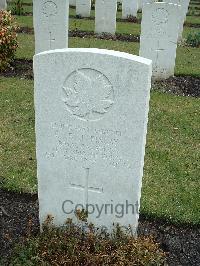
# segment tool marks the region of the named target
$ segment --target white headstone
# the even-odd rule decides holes
[[[142,0],[138,0],[138,10],[141,10],[142,8]]]
[[[33,17],[34,21],[35,41],[35,53],[39,53],[44,51],[62,48],[68,48],[68,17],[69,7],[68,0],[48,0],[50,1],[42,0],[33,0]]]
[[[179,5],[181,1],[182,0],[164,0],[161,2],[169,3],[178,4]]]
[[[6,10],[7,8],[7,1],[5,0],[0,0],[0,10]]]
[[[175,63],[178,34],[180,15],[179,17],[180,6],[161,2],[154,2],[156,3],[147,4],[143,6],[143,12],[141,28],[140,47],[140,56],[151,59],[153,62],[153,77],[156,79],[165,79],[169,77],[174,75],[174,71]]]
[[[138,5],[138,0],[123,0],[122,5],[122,18],[126,19],[127,18],[131,16],[133,17],[137,17]]]
[[[95,5],[95,32],[98,33],[106,33],[115,34],[116,28],[116,22],[117,4],[117,0],[96,0]]]
[[[76,0],[69,0],[69,5],[72,6],[76,6]]]
[[[76,0],[76,15],[83,17],[90,17],[91,5],[91,0]]]
[[[182,8],[181,9],[183,12],[183,18],[184,20],[182,24],[182,28],[181,35],[183,30],[183,25],[186,19],[187,13],[189,8],[190,0],[180,0],[179,4]]]
[[[141,2],[141,7],[142,9],[144,5],[148,3],[152,3],[156,1],[153,0],[140,0]]]
[[[127,227],[131,226],[134,234],[137,227],[139,215],[138,211],[140,200],[143,170],[151,80],[151,60],[119,52],[96,49],[62,49],[39,54],[34,57],[36,130],[37,174],[38,174],[40,222],[44,222],[48,214],[53,215],[55,225],[59,226],[65,223],[66,219],[70,218],[76,222],[75,215],[76,210],[88,209],[88,222],[97,226],[106,227],[110,232],[114,223]]]
[[[190,0],[166,0],[163,2],[176,4],[180,5],[180,18],[179,27],[178,40],[180,41],[182,38],[183,29],[185,20],[186,20],[186,16],[188,11]]]

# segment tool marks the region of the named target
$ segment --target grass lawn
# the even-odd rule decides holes
[[[189,11],[187,17],[186,22],[194,24],[200,24],[200,10],[195,10],[196,6],[198,9],[199,5],[197,4],[190,4]],[[23,11],[27,13],[32,13],[33,9],[32,6],[24,5],[23,7]],[[75,17],[76,15],[76,9],[71,7],[69,10],[69,13],[70,17]],[[120,8],[117,13],[117,19],[120,19],[122,16],[122,12]],[[94,20],[95,15],[95,11],[93,10],[91,10],[91,18],[93,18]],[[10,3],[8,6],[11,11],[12,11],[14,6],[13,3]],[[142,13],[140,12],[138,12],[138,18],[141,19],[142,17]],[[28,0],[30,1],[23,1],[26,5],[28,2],[28,4],[32,3],[32,0]]]
[[[200,99],[181,97],[155,92],[151,94],[150,116],[148,132],[148,138],[146,152],[145,167],[145,171],[143,183],[142,204],[142,212],[161,217],[166,216],[164,218],[186,222],[200,223],[199,205],[200,199],[200,183],[198,166],[199,150],[198,152],[200,138],[199,127]]]
[[[163,218],[176,222],[196,224],[200,224],[200,215],[198,205],[200,201],[200,182],[197,162],[198,156],[198,146],[200,137],[199,130],[199,123],[200,99],[189,97],[182,97],[156,91],[152,91],[151,96],[147,146],[146,151],[142,198],[142,206],[141,210],[143,214]],[[0,134],[0,141],[1,145],[0,154],[1,167],[0,182],[0,187],[11,190],[35,193],[37,192],[35,146],[34,121],[33,90],[33,81],[19,78],[6,78],[0,76],[0,91],[1,95],[0,100],[1,113],[0,120],[1,125]],[[200,76],[199,61],[200,63],[200,49],[188,47],[179,46],[177,50],[177,55],[175,73],[177,75],[183,75]],[[122,51],[138,55],[139,51],[139,43],[106,40],[108,41],[92,38],[80,38],[76,37],[69,39],[69,47],[95,47]],[[17,51],[16,58],[21,58],[32,59],[34,52],[34,35],[24,34],[19,34],[19,47]],[[87,31],[94,31],[94,20],[82,19],[77,19],[70,17],[70,30],[76,29]],[[117,22],[117,32],[124,34],[140,34],[140,24],[124,22]],[[29,27],[33,27],[32,16],[21,16],[16,18],[20,26]],[[186,37],[189,33],[199,31],[199,28],[184,27],[184,31],[183,36]],[[196,16],[187,16],[187,22],[200,24],[200,18]],[[70,14],[72,17],[75,13],[75,9],[70,9]],[[26,0],[26,3],[31,3],[31,0]],[[32,7],[27,7],[30,12]]]
[[[94,31],[95,27],[95,23],[94,20],[70,18],[69,23],[69,28],[70,30],[74,30],[78,29],[84,31]],[[140,24],[127,22],[118,22],[117,24],[117,28],[116,33],[127,34],[140,35],[140,32],[141,28]],[[27,27],[32,28],[33,26],[33,18],[30,16],[17,16],[16,19],[20,27]],[[184,27],[183,36],[185,38],[187,37],[189,33],[193,33],[198,32],[200,31],[200,28]],[[200,25],[200,20],[199,23]]]
[[[198,207],[200,196],[199,189],[200,185],[199,174],[197,169],[198,147],[198,137],[200,137],[198,132],[199,122],[200,100],[195,98],[183,97],[160,93],[155,91],[151,93],[151,104],[145,165],[145,169],[142,198],[142,213],[159,217],[165,217],[174,221],[200,223],[200,217]],[[1,98],[0,102],[2,111],[1,120],[1,145],[2,145],[0,158],[2,163],[1,178],[1,186],[8,189],[26,192],[37,192],[36,172],[35,149],[34,120],[33,95],[33,81],[27,80],[21,80],[17,78],[0,78]]]
[[[69,38],[69,47],[81,47],[85,48],[92,47],[90,48],[99,47],[97,48],[116,50],[133,54],[138,55],[139,53],[139,43],[131,42],[127,42],[107,40],[102,40],[94,38],[79,38]],[[178,47],[177,51],[177,55],[175,73],[177,75],[185,75],[200,76],[199,66],[200,56],[200,49],[193,48],[189,47]],[[17,58],[25,58],[32,59],[34,52],[34,36],[26,34],[19,34],[19,38],[20,46],[17,52]]]
[[[0,103],[1,109],[1,134],[0,132],[1,139],[1,151],[0,160],[2,164],[1,168],[1,180],[5,181],[5,187],[13,190],[35,192],[36,190],[35,156],[35,151],[34,147],[35,143],[34,136],[34,120],[33,97],[33,82],[28,80],[23,80],[11,78],[0,78],[0,87],[1,99]]]

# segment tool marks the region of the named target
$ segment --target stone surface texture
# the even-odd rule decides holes
[[[122,5],[122,18],[125,19],[131,16],[132,17],[137,17],[138,5],[138,0],[123,0]]]
[[[76,0],[69,0],[69,5],[74,6],[76,6]]]
[[[171,3],[175,4],[180,5],[180,16],[179,27],[178,40],[181,41],[182,37],[183,30],[185,19],[186,21],[186,16],[188,11],[190,0],[168,0],[164,1],[167,3]]]
[[[62,49],[42,53],[34,56],[36,131],[37,170],[40,212],[40,223],[44,222],[48,214],[53,215],[56,226],[64,224],[67,218],[72,218],[76,222],[74,210],[88,209],[88,221],[96,226],[104,227],[111,231],[115,222],[127,228],[131,227],[134,234],[138,224],[138,210],[140,202],[148,115],[151,80],[151,60],[119,52],[96,49]]]
[[[95,32],[98,33],[106,33],[115,34],[116,28],[116,22],[117,4],[117,0],[96,0],[95,7]]]
[[[156,3],[147,4],[143,6],[143,14],[141,27],[140,46],[140,56],[151,59],[153,62],[153,77],[158,80],[167,78],[174,75],[174,70],[175,64],[177,43],[180,17],[179,15],[180,10],[180,6],[174,4],[170,4],[162,2],[154,2]]]
[[[68,0],[52,0],[48,1],[44,0],[33,0],[33,18],[34,22],[35,42],[35,54],[45,51],[56,49],[67,48],[68,46],[68,22],[69,4]]]
[[[76,0],[76,15],[83,17],[90,17],[91,7],[91,0]]]

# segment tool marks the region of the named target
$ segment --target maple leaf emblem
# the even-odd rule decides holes
[[[101,73],[95,70],[87,69],[81,69],[83,70],[78,70],[71,75],[66,83],[63,88],[64,94],[65,96],[63,100],[73,115],[83,118],[87,120],[92,120],[103,114],[107,113],[113,104],[114,103],[113,90],[112,86],[106,77]]]
[[[48,17],[58,14],[57,13],[57,5],[52,1],[46,1],[43,5],[43,14],[47,15],[45,16]]]

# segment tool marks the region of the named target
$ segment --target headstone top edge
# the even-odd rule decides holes
[[[147,6],[153,5],[152,6],[154,5],[163,7],[161,6],[174,6],[172,7],[176,6],[180,6],[180,4],[175,3],[163,2],[165,1],[161,2],[156,2],[152,1],[154,2],[149,2],[144,4],[144,7]]]
[[[138,56],[123,52],[111,50],[102,49],[94,48],[65,48],[63,49],[59,49],[51,50],[39,53],[34,56],[34,61],[38,58],[42,56],[53,54],[72,53],[80,53],[78,52],[93,54],[98,54],[111,56],[119,58],[126,59],[138,62],[138,63],[142,63],[149,66],[152,64],[152,60],[142,57]]]

